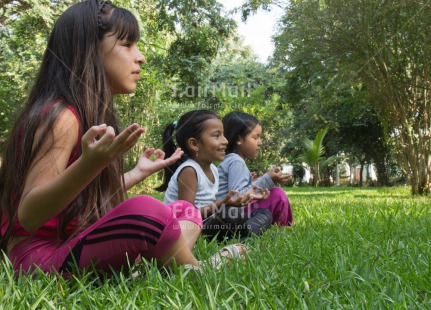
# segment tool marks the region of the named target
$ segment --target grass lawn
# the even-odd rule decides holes
[[[24,276],[15,279],[9,265],[3,263],[0,267],[0,309],[69,309],[74,308],[97,309],[138,309],[157,308],[180,309],[261,309],[265,308],[282,309],[380,309],[431,309],[431,199],[422,197],[410,197],[408,187],[394,188],[330,188],[286,188],[293,207],[296,224],[293,229],[273,227],[261,237],[245,241],[252,251],[246,264],[235,262],[217,271],[207,266],[203,275],[198,276],[181,268],[168,273],[162,273],[150,265],[140,267],[146,274],[132,280],[122,272],[103,282],[85,274],[67,281],[59,277],[39,275],[35,278]],[[195,248],[195,254],[201,261],[208,258],[221,246],[200,238]]]

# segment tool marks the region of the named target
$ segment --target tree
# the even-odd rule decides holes
[[[398,165],[410,181],[413,194],[424,194],[430,192],[431,157],[431,117],[430,112],[431,107],[429,94],[431,42],[428,34],[431,29],[431,7],[422,1],[398,0],[381,1],[369,0],[359,0],[348,2],[341,0],[299,0],[291,2],[282,23],[283,32],[280,34],[278,54],[286,60],[286,56],[297,65],[296,70],[310,70],[320,66],[325,72],[333,75],[333,79],[325,79],[330,84],[340,82],[340,90],[347,84],[362,84],[367,89],[369,102],[375,110],[388,142],[393,148]],[[301,63],[297,61],[301,53],[309,55],[313,65],[309,68],[310,63]]]
[[[211,90],[213,85],[217,91],[210,91],[204,99],[205,105],[215,107],[221,116],[231,111],[238,110],[254,115],[262,123],[263,131],[263,144],[258,159],[248,163],[252,170],[266,172],[269,166],[283,162],[287,162],[287,158],[281,154],[281,149],[285,142],[286,138],[283,130],[290,121],[290,110],[286,109],[280,99],[280,95],[276,90],[282,83],[280,77],[275,74],[274,70],[257,61],[257,57],[252,52],[250,48],[244,45],[242,40],[234,35],[225,43],[218,56],[209,68],[207,85]]]
[[[13,120],[22,103],[26,97],[33,81],[33,78],[39,65],[46,43],[46,38],[53,25],[55,18],[73,1],[53,1],[41,0],[27,1],[24,0],[20,1],[0,1],[0,111],[0,152],[5,138],[8,134]]]
[[[299,34],[295,31],[284,32],[274,38],[277,46],[271,65],[277,68],[280,75],[285,77],[285,82],[281,89],[282,100],[288,102],[287,106],[291,109],[293,116],[290,128],[286,129],[286,134],[289,138],[282,151],[297,157],[302,151],[302,137],[312,134],[317,130],[326,127],[330,127],[326,141],[326,150],[329,155],[344,154],[363,167],[365,163],[375,163],[378,168],[378,185],[388,185],[387,167],[390,151],[385,134],[374,108],[369,101],[367,88],[360,83],[345,81],[339,72],[349,68],[332,67],[330,61],[324,61],[324,55],[317,53],[310,53],[307,46],[297,46],[286,55],[286,44]]]
[[[143,78],[135,95],[115,99],[120,118],[125,123],[136,121],[150,129],[142,144],[153,145],[155,135],[152,130],[159,124],[164,112],[168,114],[171,109],[169,105],[189,98],[173,97],[171,85],[195,85],[204,75],[203,73],[217,54],[218,50],[235,26],[235,22],[221,14],[221,6],[215,0],[205,1],[165,0],[161,1],[149,0],[143,6],[141,2],[130,0],[117,0],[113,3],[132,11],[138,19],[142,30],[139,46],[147,58],[147,62],[142,72]],[[28,92],[39,65],[46,43],[47,37],[56,19],[69,5],[79,1],[75,0],[60,1],[56,0],[23,0],[11,1],[0,1],[0,125],[0,146],[10,127],[10,123],[19,109]],[[137,152],[142,150],[138,147]]]

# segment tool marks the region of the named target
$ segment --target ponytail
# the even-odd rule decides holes
[[[174,131],[178,123],[174,122],[167,125],[165,129],[162,137],[163,145],[163,149],[166,158],[172,156],[177,148],[174,142]],[[162,192],[166,191],[170,180],[173,175],[178,167],[186,160],[183,155],[181,159],[169,166],[166,166],[164,169],[163,183],[158,187],[154,189],[157,191]]]

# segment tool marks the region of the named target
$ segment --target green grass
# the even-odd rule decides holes
[[[293,229],[273,227],[260,238],[253,238],[245,241],[252,251],[246,265],[236,261],[218,271],[208,267],[200,277],[181,268],[167,273],[160,272],[150,264],[140,267],[146,274],[133,280],[121,272],[103,282],[87,274],[67,281],[57,276],[38,275],[35,279],[25,276],[17,278],[13,276],[10,266],[4,264],[0,266],[0,308],[11,309],[58,309],[62,308],[109,309],[167,308],[172,309],[260,309],[264,308],[289,309],[429,309],[431,305],[431,199],[422,197],[410,197],[408,188],[338,188],[286,188],[293,207],[296,224]],[[200,238],[195,248],[195,254],[200,260],[208,258],[221,246]]]

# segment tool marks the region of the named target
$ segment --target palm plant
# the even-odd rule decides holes
[[[323,140],[329,128],[326,127],[318,132],[315,137],[314,141],[304,137],[303,144],[306,150],[301,154],[299,155],[298,160],[309,165],[313,172],[313,176],[312,183],[315,187],[317,185],[320,179],[320,169],[331,165],[336,162],[340,158],[337,156],[323,157],[325,150],[323,146]]]

